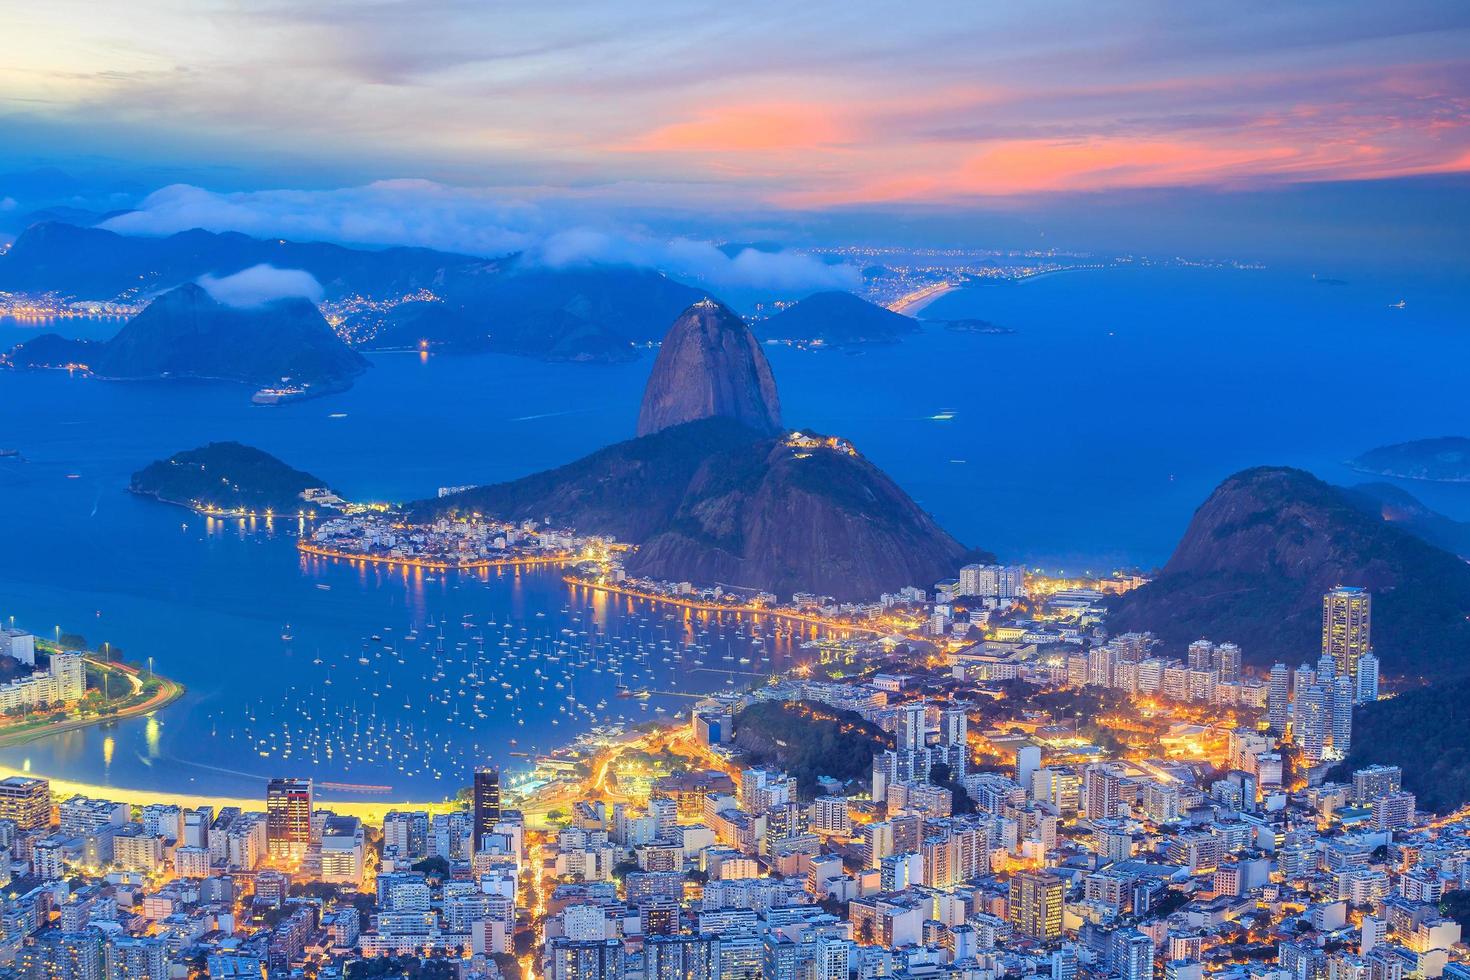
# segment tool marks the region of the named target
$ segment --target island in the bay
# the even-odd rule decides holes
[[[177,453],[167,459],[154,462],[133,474],[129,489],[135,493],[211,514],[313,514],[338,509],[344,502],[320,478],[290,466],[264,451],[232,441],[224,441]]]
[[[339,338],[310,299],[286,297],[246,307],[231,306],[213,297],[204,286],[188,282],[159,296],[107,341],[70,340],[54,334],[43,335],[15,348],[7,357],[12,366],[27,368],[64,368],[84,371],[100,379],[121,380],[200,379],[244,383],[261,388],[256,400],[268,403],[344,389],[367,367],[367,361]]]
[[[1470,482],[1470,437],[1447,436],[1399,443],[1373,449],[1349,461],[1348,465],[1359,471],[1376,475],[1404,479],[1439,482]]]

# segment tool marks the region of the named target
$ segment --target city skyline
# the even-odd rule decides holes
[[[1470,980],[1470,403],[1462,395],[1470,348],[1470,8],[1420,0],[1206,7],[1176,4],[566,3],[466,0],[141,0],[128,6],[18,0],[0,16],[0,777],[0,980]]]

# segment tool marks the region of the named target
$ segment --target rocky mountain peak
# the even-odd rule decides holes
[[[782,429],[778,392],[770,366],[756,338],[737,314],[710,298],[692,304],[675,321],[666,334],[646,386],[636,431],[640,437],[688,422],[715,417],[731,418],[760,434],[775,434]]]

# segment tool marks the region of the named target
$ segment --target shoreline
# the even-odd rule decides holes
[[[185,805],[189,807],[210,806],[216,807],[235,806],[247,811],[265,811],[265,778],[261,778],[261,794],[258,798],[165,790],[132,789],[97,783],[88,783],[64,777],[54,776],[28,768],[0,765],[0,778],[18,776],[47,779],[54,795],[63,799],[76,795],[113,800],[139,806],[156,803]],[[381,825],[383,815],[392,810],[424,810],[434,813],[460,808],[454,800],[435,802],[388,801],[379,802],[335,800],[317,790],[316,801],[340,815],[355,816],[374,825]]]
[[[425,559],[397,558],[340,551],[309,544],[299,538],[296,547],[303,554],[326,559],[379,565],[398,566],[436,571],[465,571],[501,567],[569,564],[580,560],[576,555],[569,553],[508,559],[486,559],[469,562],[451,562]]]
[[[898,314],[912,317],[939,297],[961,288],[959,284],[946,281],[904,296],[887,307],[890,311]]]
[[[603,583],[567,574],[562,580],[571,585],[586,588],[592,591],[638,599],[701,612],[730,613],[743,616],[766,617],[811,626],[814,630],[847,631],[877,637],[901,637],[906,642],[915,642],[915,638],[895,631],[857,623],[834,622],[822,617],[791,611],[761,607],[728,605],[650,593],[611,583]]]
[[[150,679],[159,682],[159,689],[153,696],[143,701],[120,708],[114,713],[33,723],[20,722],[14,725],[0,727],[0,749],[14,748],[52,736],[102,725],[110,722],[130,720],[152,714],[172,704],[183,696],[187,689],[182,684],[153,672]],[[89,653],[83,655],[85,664],[95,670],[122,674],[133,686],[134,697],[143,690],[144,684],[139,671],[118,663],[99,660]]]

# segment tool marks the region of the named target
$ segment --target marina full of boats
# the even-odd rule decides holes
[[[684,717],[694,700],[713,691],[742,689],[805,657],[811,630],[740,615],[673,610],[646,600],[607,601],[561,583],[565,603],[519,616],[460,612],[449,607],[366,629],[351,646],[303,649],[303,638],[288,624],[281,631],[281,645],[292,661],[289,686],[243,699],[220,699],[208,714],[209,736],[226,744],[235,759],[253,758],[272,772],[285,769],[348,785],[362,792],[399,793],[432,786],[452,795],[473,767],[491,761],[511,767],[591,731]],[[448,573],[465,587],[506,588],[503,580]]]

